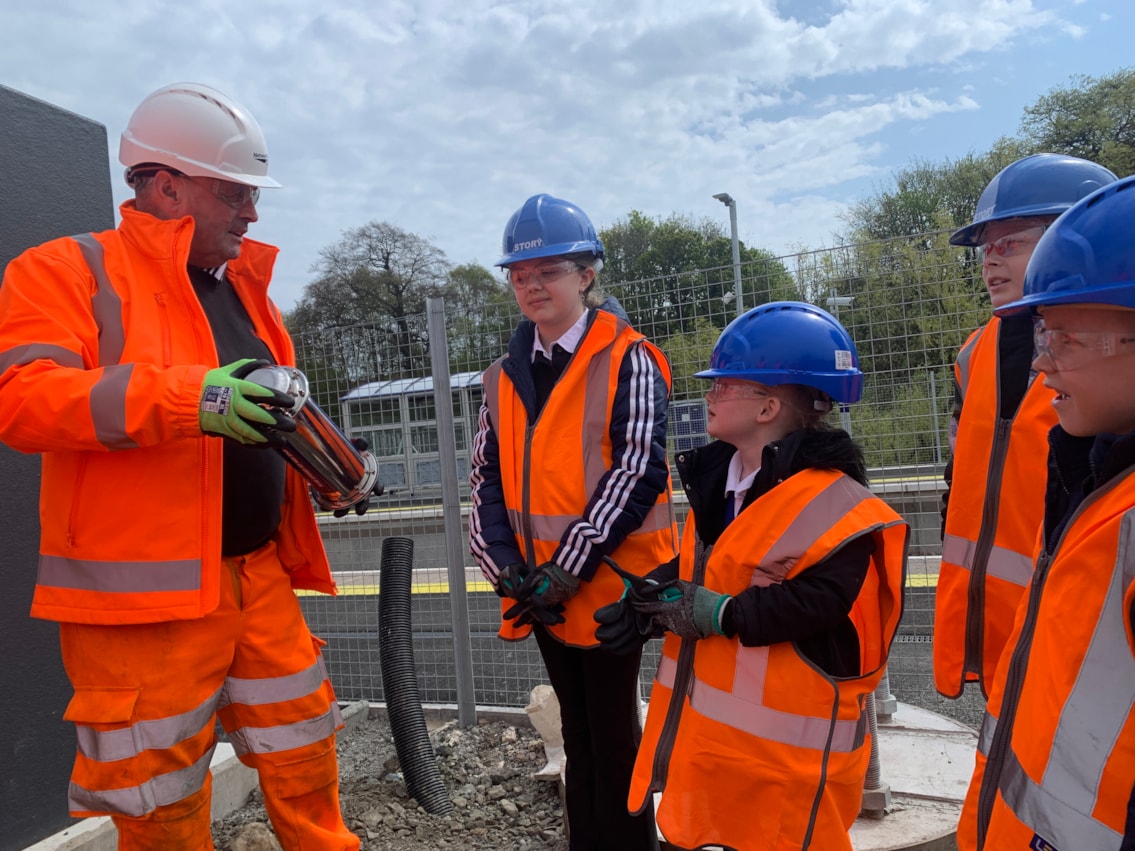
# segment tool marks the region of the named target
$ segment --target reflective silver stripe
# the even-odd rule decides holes
[[[318,717],[280,726],[263,728],[245,727],[230,731],[228,735],[235,752],[239,755],[251,753],[270,753],[297,748],[316,743],[333,735],[339,723],[337,710],[330,709]]]
[[[81,356],[74,352],[60,346],[42,343],[33,343],[15,347],[4,352],[0,353],[0,375],[11,367],[25,365],[38,360],[49,360],[61,366],[76,368],[80,368],[84,366]]]
[[[811,717],[777,710],[739,698],[732,694],[708,685],[700,680],[695,680],[690,697],[690,705],[703,716],[753,736],[782,744],[821,751],[827,749],[831,733],[831,752],[852,752],[863,745],[867,729],[866,718],[862,714],[858,719],[837,721],[832,724],[828,718]],[[663,655],[658,667],[656,677],[660,684],[673,689],[677,663],[672,659]],[[767,658],[767,648],[745,648],[764,651]]]
[[[212,723],[220,690],[195,708],[181,714],[159,719],[139,721],[126,728],[100,731],[85,725],[75,724],[79,752],[89,759],[99,762],[111,762],[136,756],[146,750],[162,750],[170,748],[190,738]]]
[[[92,314],[99,331],[99,366],[106,366],[120,363],[124,347],[124,329],[122,321],[122,303],[106,271],[103,247],[90,233],[71,237],[79,246],[84,258],[96,281],[97,289],[92,298]]]
[[[1022,587],[1027,586],[1034,570],[1034,563],[1031,555],[1022,554],[1004,547],[994,546],[986,559],[986,574]],[[972,569],[977,546],[976,542],[957,535],[947,534],[943,539],[942,560],[967,570]]]
[[[1023,588],[1028,585],[1034,570],[1034,563],[1031,555],[1025,555],[1003,547],[994,546],[988,556],[986,570],[987,576],[993,576]]]
[[[1018,819],[1050,843],[1050,847],[1064,850],[1119,848],[1123,835],[1082,811],[1061,796],[1058,790],[1049,791],[1047,782],[1043,785],[1034,784],[1011,750],[1007,755],[1000,777],[1000,792]],[[1098,782],[1098,775],[1089,779]]]
[[[797,558],[809,548],[824,534],[830,530],[830,523],[827,518],[842,517],[864,501],[873,497],[869,490],[845,476],[839,476],[805,505],[789,526],[773,544],[761,561],[762,565],[779,565],[784,568],[781,577],[789,571]],[[759,575],[755,570],[754,579]]]
[[[983,326],[963,347],[960,351],[956,359],[956,364],[958,371],[959,385],[963,398],[969,383],[971,363],[973,352],[978,342],[988,326]]]
[[[976,542],[953,534],[946,534],[943,539],[942,554],[942,560],[961,567],[967,570],[972,569],[973,558],[976,548]]]
[[[608,469],[603,457],[602,447],[609,425],[610,396],[609,375],[611,363],[611,345],[607,344],[588,364],[586,383],[583,401],[583,416],[581,434],[581,455],[583,462],[585,489],[588,494],[593,493]]]
[[[37,581],[39,585],[107,593],[195,591],[200,589],[201,561],[196,559],[174,560],[162,562],[113,562],[75,559],[40,554]]]
[[[1126,638],[1124,594],[1131,577],[1131,561],[1135,556],[1135,509],[1129,509],[1120,521],[1116,561],[1110,572],[1110,583],[1093,634],[1074,683],[1060,710],[1060,719],[1053,736],[1043,778],[1038,785],[1025,772],[1012,749],[1008,750],[999,778],[999,789],[1006,803],[1020,820],[1060,849],[1118,847],[1121,835],[1090,816],[1098,804],[1100,780],[1135,704],[1135,663]]]
[[[283,702],[305,697],[320,689],[326,677],[322,667],[321,658],[304,670],[287,676],[255,679],[227,677],[224,685],[220,702],[221,707],[236,703],[252,706]]]
[[[979,734],[977,745],[977,750],[984,756],[988,757],[991,745],[996,732],[998,721],[997,717],[986,710]]]
[[[536,540],[559,541],[568,526],[579,520],[579,515],[543,515],[534,513],[529,515],[530,527]],[[671,527],[671,514],[669,502],[655,505],[648,513],[642,524],[633,532],[627,538],[652,533]],[[521,528],[521,512],[515,509],[508,509],[508,514],[512,528]]]
[[[211,748],[194,764],[183,769],[156,776],[138,786],[105,790],[88,790],[72,782],[69,788],[68,802],[70,811],[84,811],[141,817],[161,806],[168,806],[186,798],[200,790],[209,771],[213,748]]]
[[[138,444],[126,432],[126,395],[133,368],[132,364],[107,367],[91,389],[90,405],[93,424],[100,443],[112,450],[137,448]]]

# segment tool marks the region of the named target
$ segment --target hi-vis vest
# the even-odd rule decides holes
[[[127,201],[118,230],[55,240],[28,251],[8,264],[0,296],[0,439],[15,449],[42,453],[40,559],[31,615],[44,619],[87,624],[132,624],[198,618],[217,608],[221,577],[222,441],[201,436],[197,407],[206,370],[219,364],[208,323],[187,276],[186,262],[193,231],[192,218],[164,221],[139,212]],[[276,542],[293,587],[333,593],[335,589],[304,480],[289,467],[281,522]],[[294,350],[279,313],[265,293],[277,249],[246,238],[227,274],[263,340],[279,363],[294,363]]]
[[[535,423],[529,423],[526,410],[499,360],[484,372],[485,399],[496,430],[503,495],[518,542],[529,566],[536,566],[552,559],[568,526],[579,518],[600,480],[613,464],[610,432],[611,409],[618,384],[619,369],[630,345],[641,342],[653,355],[669,386],[670,370],[664,355],[625,323],[606,311],[598,310],[569,363],[552,390]],[[624,569],[642,575],[674,557],[678,537],[669,483],[643,521],[610,556]],[[569,646],[596,646],[594,611],[620,598],[625,584],[604,564],[565,606],[566,623],[550,627],[550,631]],[[529,636],[532,627],[518,627],[503,618],[499,636],[509,641]],[[502,600],[502,613],[516,602],[507,598]]]
[[[961,696],[966,682],[978,682],[986,697],[1013,622],[1014,615],[1033,568],[1033,548],[1043,516],[1048,432],[1058,421],[1051,402],[1055,394],[1034,376],[1012,420],[998,418],[998,341],[1001,319],[995,318],[972,334],[957,358],[955,372],[963,397],[936,597],[933,663],[936,690],[950,698]]]
[[[1133,466],[1088,497],[1076,512],[1051,556],[1040,555],[1025,604],[1020,608],[1006,653],[994,683],[978,743],[977,763],[958,828],[958,847],[963,851],[1025,849],[1048,851],[1106,851],[1120,848],[1135,775],[1135,659],[1130,624],[1135,591],[1135,470]]]
[[[855,537],[870,533],[877,544],[868,573],[850,615],[859,635],[862,676],[835,680],[803,657],[793,643],[747,648],[736,638],[714,636],[696,641],[667,636],[652,692],[649,712],[628,798],[629,810],[642,813],[654,791],[662,792],[656,821],[667,841],[686,849],[718,844],[729,848],[780,851],[851,849],[848,831],[859,811],[870,749],[864,705],[880,679],[901,614],[909,526],[889,507],[849,477],[832,471],[806,470],[793,475],[753,502],[727,527],[713,547],[704,548],[691,521],[685,524],[681,554],[681,577],[733,596],[753,586],[765,587],[798,576]]]

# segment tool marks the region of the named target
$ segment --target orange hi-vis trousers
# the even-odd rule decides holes
[[[210,761],[216,741],[215,721],[218,717],[242,763],[256,769],[268,814],[284,850],[355,851],[360,840],[345,827],[340,810],[335,735],[342,721],[319,649],[322,643],[311,634],[272,543],[248,555],[223,560],[232,581],[222,581],[219,608],[202,619],[119,626],[61,623],[62,658],[75,693],[63,718],[76,724],[78,748],[69,791],[70,812],[75,816],[110,815],[119,832],[119,849],[162,849],[172,851],[212,849],[210,814]]]

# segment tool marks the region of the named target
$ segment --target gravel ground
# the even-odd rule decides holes
[[[390,729],[385,719],[367,719],[338,741],[341,802],[347,826],[361,837],[363,851],[434,851],[446,849],[533,851],[537,849],[566,850],[563,829],[563,812],[557,783],[532,777],[546,764],[543,743],[538,733],[528,725],[513,726],[504,721],[489,721],[464,729],[452,721],[432,731],[430,738],[437,756],[442,781],[455,807],[452,815],[430,815],[407,794]],[[215,847],[232,851],[271,851],[280,847],[271,832],[258,789],[244,807],[213,825]]]

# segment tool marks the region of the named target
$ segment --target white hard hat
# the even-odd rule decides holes
[[[224,94],[208,86],[192,83],[175,83],[153,92],[135,109],[120,140],[119,161],[127,167],[128,183],[131,168],[147,163],[164,165],[191,176],[215,177],[255,187],[280,187],[279,183],[268,176],[268,155],[264,136],[256,120],[243,106]]]

